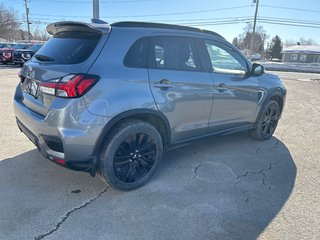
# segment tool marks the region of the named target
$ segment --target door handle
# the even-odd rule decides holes
[[[167,90],[168,88],[172,88],[173,86],[170,82],[170,81],[166,79],[163,79],[158,82],[153,84],[154,87],[159,88],[162,90]]]
[[[218,85],[215,89],[219,91],[220,92],[228,90],[227,89],[227,88],[226,84],[222,83]]]

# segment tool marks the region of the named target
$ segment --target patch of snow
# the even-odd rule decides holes
[[[320,73],[320,63],[298,63],[278,62],[272,62],[266,61],[264,62],[260,62],[265,68],[266,70],[273,71],[282,71],[299,72],[316,73]]]

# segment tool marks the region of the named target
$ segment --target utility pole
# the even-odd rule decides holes
[[[30,27],[29,16],[29,9],[27,4],[27,0],[24,0],[25,4],[26,14],[27,27],[28,33],[28,40],[30,43],[31,39]]]
[[[99,19],[99,0],[93,0],[93,19]]]
[[[254,19],[253,32],[253,36],[255,33],[256,23],[258,10],[259,2],[259,0],[254,0],[254,4],[256,1],[256,6]]]
[[[255,33],[256,25],[257,17],[259,2],[259,0],[253,0],[253,3],[256,3],[256,6],[254,19],[253,32],[251,42],[251,53],[252,55],[254,48],[253,50],[254,44]]]

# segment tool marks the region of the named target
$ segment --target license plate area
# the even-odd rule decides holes
[[[24,92],[25,92],[32,96],[36,98],[38,98],[40,94],[40,89],[39,82],[33,79],[27,78],[24,83]]]

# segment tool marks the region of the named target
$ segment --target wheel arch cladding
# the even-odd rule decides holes
[[[130,110],[119,114],[111,119],[105,126],[99,136],[95,144],[94,151],[93,155],[98,155],[100,151],[101,147],[106,140],[109,133],[116,127],[124,121],[130,119],[134,119],[143,121],[147,122],[155,127],[159,132],[162,138],[164,146],[170,145],[171,140],[171,136],[170,125],[166,117],[160,112],[155,110],[149,109],[133,109],[135,110]]]
[[[261,118],[260,117],[264,108],[268,103],[270,100],[274,100],[275,101],[279,104],[280,110],[280,116],[283,110],[284,102],[285,93],[280,92],[280,91],[275,90],[270,92],[269,91],[268,95],[265,100],[264,100],[259,112],[259,113],[256,118],[255,123],[255,127],[257,124],[257,120]]]
[[[280,113],[282,112],[283,106],[283,97],[279,94],[276,94],[272,95],[269,99],[269,100],[273,100],[277,102],[279,105],[280,109]]]

